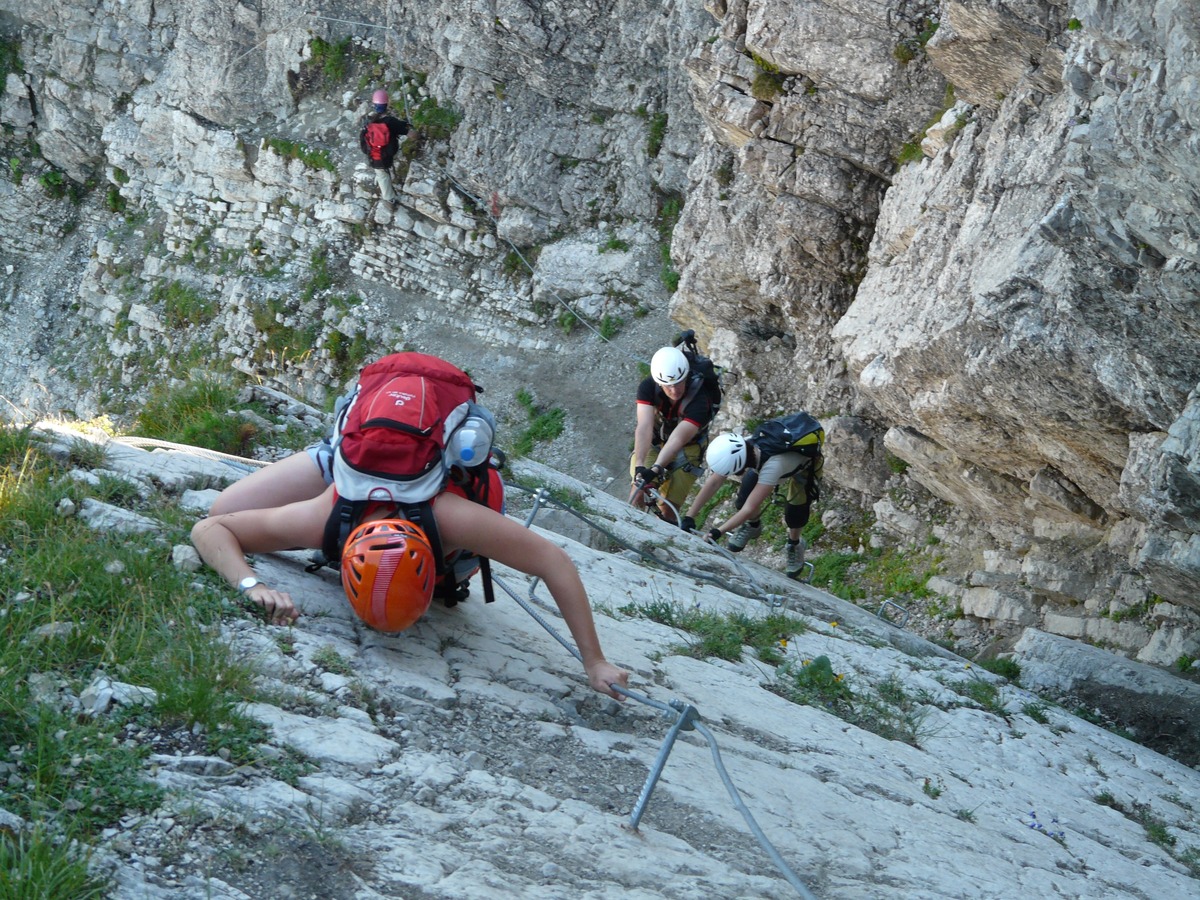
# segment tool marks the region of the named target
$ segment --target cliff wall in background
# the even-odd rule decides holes
[[[875,512],[902,530],[907,519],[884,453],[902,459],[911,478],[954,507],[957,537],[981,551],[959,594],[965,614],[1018,629],[1029,624],[1123,648],[1163,663],[1195,653],[1198,592],[1196,395],[1200,358],[1196,327],[1197,261],[1197,33],[1194,4],[949,3],[931,9],[912,4],[757,4],[724,10],[721,38],[688,58],[699,106],[716,122],[691,171],[693,185],[674,248],[686,262],[673,311],[708,324],[710,342],[735,371],[753,371],[740,395],[747,414],[797,405],[840,414],[857,447],[874,447],[877,466],[831,455],[843,480],[880,499]],[[738,106],[720,98],[744,89],[755,72],[742,47],[778,67],[783,93],[770,102]],[[891,161],[919,144],[924,153],[897,169]],[[941,24],[920,49],[922,16]],[[733,183],[721,187],[720,166],[733,158]]]
[[[728,374],[727,425],[805,406],[829,422],[830,478],[874,511],[878,541],[941,541],[948,557],[939,589],[958,598],[971,626],[1013,636],[1026,626],[1092,641],[1161,665],[1200,655],[1200,343],[1196,342],[1199,66],[1194,3],[807,2],[510,4],[321,3],[303,12],[281,4],[90,3],[70,7],[0,0],[0,24],[22,67],[7,74],[0,114],[11,179],[0,183],[0,337],[8,347],[0,390],[19,409],[65,409],[82,416],[129,407],[166,359],[174,376],[218,359],[318,403],[339,387],[359,346],[399,345],[439,321],[507,354],[575,352],[556,326],[564,298],[598,323],[664,315],[696,330]],[[379,209],[355,139],[367,88],[386,82],[428,121],[395,214]],[[164,291],[172,282],[190,285],[212,305],[181,310]],[[313,39],[347,47],[341,71]],[[327,263],[348,287],[339,294],[318,277]],[[516,251],[535,267],[525,278]]]

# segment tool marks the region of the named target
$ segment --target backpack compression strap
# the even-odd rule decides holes
[[[482,474],[478,470],[467,473],[467,477],[460,484],[467,499],[487,507],[490,490],[490,474],[485,467]],[[493,603],[495,598],[489,558],[482,556],[476,555],[482,579],[485,603]],[[489,460],[485,465],[491,465]]]

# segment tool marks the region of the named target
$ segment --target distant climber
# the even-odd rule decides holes
[[[373,111],[367,116],[360,134],[360,146],[374,172],[383,202],[391,209],[395,209],[395,193],[392,176],[392,168],[401,138],[405,137],[410,129],[409,123],[388,113],[389,95],[384,89],[375,90],[372,97]]]
[[[741,483],[735,499],[736,512],[721,525],[707,530],[705,540],[716,541],[732,531],[727,547],[734,552],[739,552],[762,531],[761,515],[763,506],[777,486],[787,483],[784,518],[788,533],[785,548],[785,574],[797,578],[804,569],[806,546],[801,530],[809,521],[811,505],[819,499],[824,460],[823,454],[824,430],[818,421],[805,411],[762,423],[749,437],[729,432],[714,438],[707,448],[706,463],[711,471],[683,520],[682,527],[690,531],[696,529],[695,516],[729,478],[740,478]]]
[[[651,374],[639,384],[636,399],[636,422],[630,472],[632,482],[629,503],[635,506],[645,505],[647,488],[655,486],[667,502],[659,504],[659,516],[672,524],[676,524],[676,510],[681,506],[702,470],[701,456],[707,441],[707,430],[720,400],[719,392],[715,396],[701,374],[693,373],[689,358],[677,347],[663,347],[653,355],[650,366]]]

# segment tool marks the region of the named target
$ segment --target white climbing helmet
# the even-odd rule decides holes
[[[733,433],[726,433],[714,438],[707,448],[705,460],[707,465],[715,474],[725,477],[741,472],[747,466],[749,454],[746,438]]]
[[[657,384],[664,386],[674,385],[682,381],[688,376],[690,367],[687,359],[684,353],[676,347],[663,347],[654,354],[651,361],[650,368],[652,377]]]

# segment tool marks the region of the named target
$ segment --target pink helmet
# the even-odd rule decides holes
[[[386,90],[378,89],[372,94],[372,103],[376,105],[387,105],[389,101],[389,96]]]

